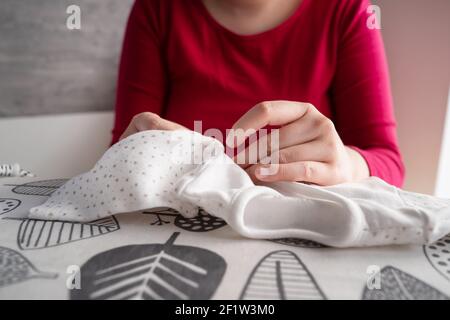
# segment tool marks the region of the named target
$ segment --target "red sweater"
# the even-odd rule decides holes
[[[244,36],[236,34],[222,26],[211,16],[201,0],[137,0],[131,12],[125,36],[118,80],[115,126],[113,132],[113,142],[117,141],[134,115],[146,111],[156,112],[163,117],[192,129],[195,120],[203,120],[203,129],[218,128],[224,132],[249,109],[259,102],[267,100],[288,100],[312,103],[318,110],[332,120],[343,142],[359,151],[368,163],[370,174],[398,186],[403,184],[404,168],[398,147],[387,65],[380,31],[366,27],[368,0],[304,0],[295,12],[284,22],[271,30],[256,35]]]

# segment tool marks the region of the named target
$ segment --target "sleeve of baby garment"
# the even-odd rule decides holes
[[[194,176],[186,176],[181,180],[178,191],[179,197],[189,202],[196,203],[208,212],[223,219],[237,232],[246,237],[260,239],[299,238],[311,240],[324,244],[339,247],[353,246],[363,224],[361,211],[355,203],[345,198],[330,192],[319,192],[314,198],[297,192],[294,196],[287,196],[267,186],[255,186],[242,168],[225,159],[215,159],[206,163]]]
[[[192,175],[184,177],[180,182],[178,196],[201,207],[208,212],[225,220],[235,231],[246,237],[260,239],[293,238],[307,239],[333,247],[354,247],[399,244],[418,244],[431,243],[450,233],[450,200],[407,192],[388,184],[379,178],[373,177],[361,182],[344,184],[328,187],[322,187],[300,183],[286,182],[271,183],[266,186],[255,186],[249,180],[245,172],[231,161],[219,161],[215,159],[208,162]]]

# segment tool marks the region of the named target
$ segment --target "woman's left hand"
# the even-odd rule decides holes
[[[128,126],[118,140],[122,140],[135,133],[148,130],[165,130],[169,131],[174,130],[186,130],[188,129],[176,123],[162,118],[158,115],[154,113],[150,112],[144,112],[138,114],[133,117]]]
[[[279,136],[278,143],[273,143],[274,135],[270,133],[258,140],[267,139],[262,145],[268,146],[264,153],[270,157],[270,164],[261,164],[261,157],[256,156],[258,163],[247,161],[256,155],[249,154],[250,150],[256,150],[258,142],[255,142],[245,149],[245,163],[238,162],[248,173],[254,181],[298,181],[312,183],[320,185],[330,185],[359,180],[369,176],[369,170],[367,164],[361,155],[355,150],[344,145],[339,136],[332,121],[323,115],[312,104],[287,101],[268,101],[256,105],[245,114],[234,124],[232,129],[246,132],[250,129],[258,130],[268,125],[275,126],[281,126],[278,132]],[[227,143],[230,147],[234,138],[235,145],[241,145],[249,135],[234,134],[231,131],[227,138]],[[242,158],[243,154],[235,156],[235,160]],[[260,149],[257,154],[261,154]]]

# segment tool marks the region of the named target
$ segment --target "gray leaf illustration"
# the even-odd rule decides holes
[[[53,221],[33,219],[22,219],[17,236],[17,243],[20,249],[25,250],[47,248],[85,239],[99,236],[119,230],[120,229],[119,222],[112,216],[85,223],[58,221]]]
[[[151,225],[156,225],[160,226],[163,225],[168,224],[171,222],[162,218],[165,216],[174,217],[179,215],[179,212],[173,209],[164,207],[158,207],[156,208],[152,208],[141,213],[146,214],[150,214],[155,215],[156,219],[152,223],[151,221]]]
[[[327,247],[319,243],[309,240],[294,238],[280,238],[282,239],[277,239],[269,240],[280,244],[296,247],[313,248],[323,248]]]
[[[225,260],[217,254],[211,251],[197,247],[173,245],[179,233],[175,232],[165,244],[154,244],[130,245],[116,248],[96,255],[87,261],[81,268],[81,290],[71,290],[71,299],[176,299],[209,299],[213,294],[220,283],[226,268]]]
[[[424,252],[431,265],[448,280],[450,280],[450,235],[447,236],[434,243],[430,245],[426,245],[422,248],[424,248]]]
[[[171,222],[162,218],[165,216],[175,217],[174,224],[178,227],[184,230],[194,232],[206,232],[215,230],[220,228],[226,226],[226,222],[222,219],[213,216],[206,212],[202,209],[199,208],[198,215],[193,218],[186,218],[181,215],[178,211],[168,208],[153,208],[155,209],[143,211],[143,214],[152,214],[156,216],[156,220],[151,223],[151,225],[163,225]]]
[[[7,213],[14,210],[18,207],[20,206],[21,202],[20,200],[7,198],[0,198],[0,215]]]
[[[0,247],[0,287],[6,286],[34,278],[42,278],[53,279],[57,277],[57,274],[54,273],[42,272],[36,269],[31,262],[19,253],[11,249],[4,247]]]
[[[294,252],[284,250],[272,252],[262,258],[252,271],[240,296],[240,299],[249,300],[274,299],[281,300],[327,299],[324,294],[309,271]]]
[[[68,179],[55,179],[51,180],[36,181],[27,183],[19,185],[8,185],[15,187],[11,190],[17,194],[32,195],[45,196],[49,196],[56,190],[66,183]]]
[[[449,297],[422,281],[409,274],[391,266],[386,266],[381,271],[381,285],[380,289],[369,289],[366,285],[362,297],[363,300],[447,300]]]
[[[226,225],[226,223],[223,219],[213,216],[206,212],[202,209],[200,209],[198,215],[193,218],[185,218],[179,214],[174,223],[176,226],[188,231],[195,232],[205,232],[214,230],[222,227]]]

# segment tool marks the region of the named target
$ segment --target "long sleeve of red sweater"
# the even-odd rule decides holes
[[[394,185],[401,186],[404,178],[404,168],[396,137],[396,124],[394,116],[387,64],[380,30],[367,27],[369,1],[365,0],[303,0],[297,10],[282,24],[263,33],[247,36],[238,35],[219,24],[209,13],[201,0],[136,0],[129,18],[123,48],[118,81],[115,126],[113,132],[113,143],[117,140],[135,114],[146,111],[155,112],[168,119],[193,129],[194,121],[202,121],[203,129],[216,128],[225,131],[243,114],[258,102],[270,100],[285,100],[309,102],[333,121],[343,142],[358,151],[366,161],[372,176],[377,176]]]
[[[162,113],[167,86],[167,78],[163,59],[161,38],[157,28],[158,18],[158,13],[155,7],[149,8],[145,1],[136,1],[132,8],[125,33],[119,70],[116,99],[115,118],[114,128],[112,132],[113,136],[113,143],[117,142],[121,134],[124,132],[134,115],[147,111],[159,114]]]
[[[334,111],[334,120],[341,138],[347,145],[354,146],[356,150],[360,152],[368,164],[371,175],[379,177],[397,186],[402,186],[404,177],[404,166],[398,146],[396,134],[396,124],[393,112],[392,96],[390,88],[388,68],[380,31],[367,27],[368,16],[367,11],[368,1],[351,1],[354,5],[348,5],[342,15],[342,28],[340,32],[337,55],[337,65],[331,91],[332,107]]]

